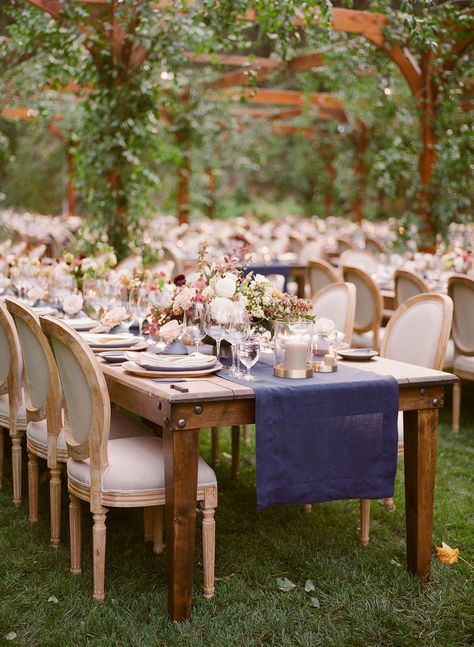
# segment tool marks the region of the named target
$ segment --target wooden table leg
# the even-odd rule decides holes
[[[409,572],[417,575],[424,580],[429,579],[432,547],[432,538],[436,453],[438,422],[438,409],[421,410],[404,412],[404,453],[405,475],[406,527],[407,555],[407,567]]]
[[[197,482],[197,477],[199,450],[199,430],[174,431],[164,428],[163,435],[166,498],[166,533],[168,572],[168,610],[170,618],[175,621],[183,621],[191,618],[192,600],[192,585],[194,558]]]
[[[297,296],[300,298],[305,298],[306,273],[306,268],[294,268],[292,272],[292,279],[296,282],[297,286]]]

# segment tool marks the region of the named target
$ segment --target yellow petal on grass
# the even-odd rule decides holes
[[[452,548],[444,542],[442,542],[442,547],[435,547],[437,552],[437,556],[440,563],[445,564],[453,564],[458,562],[459,554],[459,548]]]

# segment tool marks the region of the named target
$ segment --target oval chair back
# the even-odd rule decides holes
[[[41,317],[41,326],[50,344],[55,356],[64,396],[65,406],[65,417],[64,432],[69,454],[76,462],[90,458],[91,488],[91,503],[101,505],[101,477],[107,465],[107,445],[110,427],[111,408],[107,386],[104,377],[90,348],[77,332],[59,320],[49,316]]]
[[[311,298],[314,298],[319,291],[328,284],[341,282],[341,278],[337,274],[332,266],[327,262],[321,259],[317,260],[312,260],[308,262],[307,269]]]
[[[354,328],[355,333],[362,333],[372,331],[373,335],[373,347],[378,350],[379,340],[379,334],[383,305],[383,299],[377,286],[371,277],[366,272],[359,268],[350,266],[343,266],[342,271],[344,280],[354,284],[356,289],[356,306]]]
[[[416,295],[411,297],[399,307],[388,322],[380,351],[380,356],[400,361],[435,369],[442,370],[452,323],[453,309],[453,302],[448,296],[434,293]]]
[[[313,309],[317,316],[328,318],[335,322],[336,330],[343,332],[345,336],[344,341],[351,345],[354,322],[356,302],[356,290],[353,284],[345,282],[339,282],[337,283],[329,284],[322,288],[316,295],[313,300]]]
[[[448,294],[452,298],[454,305],[454,312],[452,334],[456,350],[459,354],[470,356],[474,356],[474,279],[468,276],[454,275],[448,279]]]
[[[33,310],[16,299],[10,297],[5,300],[7,308],[13,318],[17,331],[21,349],[25,378],[24,382],[25,402],[28,420],[36,421],[46,419],[48,420],[48,434],[53,433],[58,435],[61,429],[61,394],[59,378],[55,362],[47,341],[41,329],[39,318]]]
[[[400,306],[403,303],[409,298],[418,294],[429,293],[430,291],[426,283],[418,276],[413,272],[406,270],[399,270],[395,270],[394,277],[395,299],[396,307]]]
[[[370,275],[375,273],[377,271],[378,263],[377,257],[369,251],[361,249],[351,249],[342,253],[339,260],[340,267],[346,266],[357,267],[365,271]]]

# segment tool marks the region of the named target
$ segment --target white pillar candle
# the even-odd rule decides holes
[[[295,341],[289,341],[285,343],[284,364],[284,368],[288,370],[303,370],[306,368],[308,352],[308,346],[307,342]]]

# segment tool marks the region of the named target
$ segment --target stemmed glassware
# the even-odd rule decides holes
[[[142,286],[138,287],[134,287],[130,290],[129,301],[129,310],[132,316],[138,321],[139,327],[139,336],[141,336],[142,332],[143,323],[150,311],[151,306],[149,290]]]
[[[228,372],[235,376],[239,377],[243,375],[243,374],[239,367],[239,344],[243,342],[249,337],[250,331],[250,318],[244,306],[235,309],[232,314],[226,327],[226,331],[225,338],[231,343],[232,353],[232,365],[228,370]]]
[[[100,313],[104,306],[104,281],[89,279],[83,281],[83,297],[85,306],[92,311],[94,318],[99,319]]]
[[[247,370],[246,374],[242,378],[243,380],[250,381],[255,381],[257,378],[250,374],[251,368],[258,360],[260,356],[260,344],[259,339],[251,338],[244,341],[240,344],[240,362],[245,366]]]
[[[225,328],[226,324],[221,317],[217,317],[212,311],[212,307],[208,306],[205,309],[203,322],[205,332],[216,341],[216,355],[218,360],[220,356],[220,348],[222,339],[225,337]]]
[[[186,312],[184,320],[185,326],[185,331],[188,337],[192,340],[196,347],[196,352],[199,352],[199,345],[205,336],[206,332],[204,326],[205,304],[201,302],[194,302]]]

